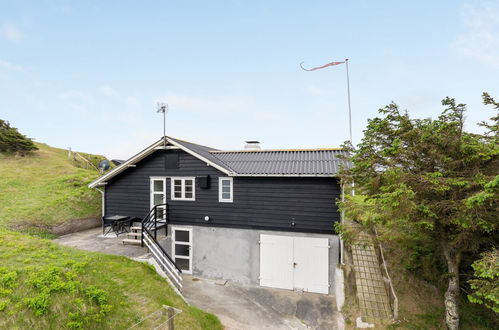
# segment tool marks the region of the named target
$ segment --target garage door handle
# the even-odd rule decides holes
[[[293,262],[293,267],[296,268],[297,264],[296,262]]]

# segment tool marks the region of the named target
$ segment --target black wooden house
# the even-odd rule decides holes
[[[339,239],[333,228],[334,223],[340,221],[340,213],[335,203],[341,196],[341,189],[337,174],[343,162],[338,156],[343,152],[338,148],[318,149],[261,150],[253,140],[242,150],[224,151],[170,137],[157,141],[90,184],[89,188],[98,188],[103,194],[103,217],[124,216],[136,219],[141,230],[134,235],[142,239],[161,264],[179,280],[174,283],[181,287],[179,272],[214,278],[220,278],[272,287],[328,293],[334,281],[334,272],[330,270],[339,262]],[[166,228],[166,239],[159,239],[156,228]]]

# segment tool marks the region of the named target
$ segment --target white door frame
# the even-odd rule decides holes
[[[193,245],[192,228],[193,227],[171,226],[172,246],[172,257],[175,262],[176,258],[189,260],[189,270],[182,270],[183,273],[188,274],[192,274]],[[179,256],[176,255],[175,250],[175,245],[184,245],[188,246],[189,253],[189,257],[179,255]],[[179,231],[188,231],[189,233],[189,242],[176,241],[176,233],[177,229]]]
[[[260,234],[260,266],[259,281],[261,286],[293,290],[293,237],[289,236],[274,235]]]
[[[151,178],[150,176],[150,208],[151,210],[154,206],[154,195],[157,194],[163,194],[163,197],[162,204],[166,203],[166,177],[156,177],[152,176]],[[163,183],[163,191],[160,192],[154,191],[154,181],[162,181]],[[166,213],[164,213],[165,217],[166,220]]]
[[[293,241],[293,286],[295,290],[300,290],[317,293],[328,294],[330,285],[329,280],[329,242],[328,238],[294,236]]]
[[[270,287],[328,294],[330,286],[329,275],[331,271],[329,267],[329,239],[326,237],[317,237],[295,236],[268,234],[260,234],[260,286],[265,286]],[[318,255],[320,260],[315,259]],[[313,252],[313,256],[309,255]]]

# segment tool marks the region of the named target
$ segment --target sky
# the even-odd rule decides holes
[[[499,1],[126,1],[0,0],[0,119],[7,120],[30,138],[57,147],[125,159],[162,137],[163,119],[156,111],[157,102],[168,102],[167,135],[221,149],[242,149],[245,140],[259,140],[265,149],[291,148],[336,147],[348,139],[348,111],[345,65],[340,65],[312,72],[301,71],[299,64],[310,67],[349,58],[353,136],[354,144],[359,142],[368,119],[376,116],[378,109],[393,101],[416,118],[436,117],[443,109],[440,102],[446,96],[455,97],[459,102],[468,104],[467,130],[480,131],[475,124],[492,116],[492,109],[481,104],[481,93],[486,91],[499,100]]]

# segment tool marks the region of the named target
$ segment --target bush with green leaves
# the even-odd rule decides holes
[[[57,293],[68,293],[77,297],[74,302],[75,306],[83,305],[83,296],[88,303],[84,307],[69,314],[70,322],[66,325],[71,328],[80,328],[89,321],[102,322],[107,314],[112,310],[112,306],[108,303],[107,292],[104,290],[92,285],[86,286],[78,280],[78,275],[86,270],[88,261],[68,261],[62,266],[58,266],[50,265],[39,268],[33,268],[28,274],[27,284],[31,285],[37,292],[36,296],[24,298],[24,303],[32,310],[35,315],[40,316],[46,314],[49,310],[51,303],[56,297]]]
[[[473,292],[467,296],[471,302],[483,305],[491,309],[496,313],[499,313],[499,251],[495,248],[492,250],[481,254],[481,259],[475,261],[472,265],[474,272],[474,278],[468,281]]]
[[[33,142],[33,141],[22,134],[15,128],[10,126],[9,122],[0,119],[0,152],[4,152],[24,154],[28,153],[32,151],[38,150],[37,146]]]

